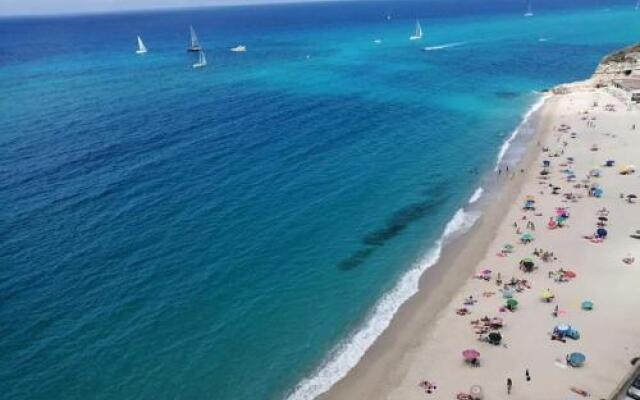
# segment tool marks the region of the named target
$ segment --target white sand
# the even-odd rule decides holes
[[[628,236],[640,228],[640,199],[633,205],[619,198],[620,193],[640,195],[640,171],[630,175],[619,175],[620,166],[628,164],[640,165],[640,112],[637,107],[632,110],[603,89],[596,90],[576,85],[569,94],[553,96],[544,107],[545,120],[538,135],[542,145],[535,150],[535,160],[526,172],[523,181],[513,189],[519,191],[516,201],[504,212],[490,232],[475,232],[489,237],[468,241],[465,246],[483,246],[458,252],[476,257],[480,262],[451,257],[455,261],[472,265],[477,272],[487,268],[494,272],[491,282],[472,278],[466,279],[468,269],[456,270],[455,263],[437,279],[442,286],[464,280],[463,285],[448,289],[433,290],[432,296],[440,296],[440,301],[408,306],[354,371],[324,398],[435,399],[455,399],[458,392],[467,392],[472,385],[481,385],[485,399],[506,399],[506,381],[509,376],[513,381],[512,399],[565,399],[582,398],[570,391],[571,386],[586,390],[593,399],[607,398],[631,368],[630,360],[640,354],[640,240]],[[479,341],[470,322],[485,316],[501,316],[507,325],[501,330],[507,347],[495,346]],[[506,282],[512,277],[527,279],[533,288],[514,295],[520,304],[516,312],[499,312],[505,302],[495,281],[497,271]],[[581,237],[596,231],[597,211],[603,207],[609,209],[608,238],[602,243],[593,243]],[[584,179],[592,168],[600,168],[601,176],[590,180],[601,184],[605,192],[602,198],[586,197],[586,189],[573,189],[573,185]],[[549,340],[554,325],[568,323],[580,331],[581,339],[563,342]],[[557,207],[569,207],[570,216],[567,227],[551,230],[545,225]],[[523,232],[528,219],[535,223],[535,241],[528,245],[520,245],[513,223],[517,221]],[[561,268],[575,271],[578,277],[566,283],[557,283],[548,277],[548,271]],[[463,363],[461,351],[473,347],[481,353],[481,367],[475,368]],[[563,362],[565,355],[575,351],[583,352],[588,359],[582,368],[567,367]],[[550,193],[549,182],[561,187],[561,193],[572,192],[584,197],[574,203]],[[455,313],[469,294],[479,300],[469,315],[460,316]],[[569,166],[577,175],[576,183],[568,183],[561,172],[567,157],[574,157],[575,163]],[[535,247],[553,251],[558,261],[545,263],[531,254]],[[531,273],[520,272],[518,265],[523,257],[532,257],[539,268]],[[535,195],[537,216],[521,209],[526,195]],[[551,160],[550,179],[541,185],[538,174],[545,159]],[[568,142],[562,157],[550,158],[540,148],[563,149],[562,141]],[[432,394],[427,394],[417,384],[425,378],[438,386]],[[506,242],[515,245],[515,251],[505,258],[496,255]],[[541,302],[541,291],[547,288],[554,292],[556,299],[551,303]],[[593,311],[582,311],[579,304],[587,299],[596,303]],[[588,118],[596,117],[595,127],[588,127],[583,113],[586,109]],[[620,260],[630,254],[636,258],[635,264],[627,265]],[[610,168],[601,166],[607,159],[614,159],[617,166]],[[572,127],[565,134],[556,130],[562,123]],[[559,305],[560,315],[556,318],[551,315],[555,304]],[[615,104],[615,112],[605,110],[605,104]],[[525,369],[529,369],[532,381],[525,381]],[[492,297],[482,297],[486,291],[496,292]],[[592,144],[598,144],[599,151],[590,151]],[[638,123],[638,130],[631,130],[632,123]],[[578,133],[575,139],[570,138],[572,132]]]

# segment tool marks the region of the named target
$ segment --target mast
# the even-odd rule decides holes
[[[193,26],[190,25],[190,43],[191,41],[190,48],[193,49],[197,49],[200,47],[197,35],[193,27]]]

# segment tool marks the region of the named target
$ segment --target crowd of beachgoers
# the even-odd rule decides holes
[[[422,398],[467,400],[508,398],[521,399],[552,399],[607,398],[632,367],[630,361],[640,355],[640,325],[633,320],[640,276],[640,210],[640,180],[634,162],[640,160],[640,130],[635,130],[640,111],[637,106],[622,102],[605,89],[578,84],[563,94],[551,95],[541,111],[537,136],[530,145],[531,158],[516,165],[500,165],[495,178],[507,185],[516,185],[517,200],[502,210],[497,228],[490,232],[481,226],[469,235],[491,235],[489,248],[475,249],[476,260],[456,258],[452,265],[472,262],[476,271],[467,282],[450,289],[450,302],[439,311],[433,323],[414,333],[413,343],[403,348],[393,372],[386,379],[361,378],[386,399],[418,399]],[[351,393],[373,393],[373,389],[360,389]]]

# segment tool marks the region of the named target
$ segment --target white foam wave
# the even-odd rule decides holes
[[[478,201],[481,197],[484,192],[484,190],[482,187],[478,187],[474,192],[467,203],[472,204]]]
[[[413,265],[400,279],[391,291],[387,292],[376,304],[362,326],[356,331],[338,344],[328,355],[320,367],[310,376],[302,380],[288,396],[286,400],[311,400],[324,393],[347,374],[360,360],[368,349],[389,325],[400,306],[415,294],[419,288],[419,280],[423,273],[437,262],[441,255],[443,243],[453,239],[467,232],[475,223],[480,216],[480,213],[472,213],[459,209],[447,224],[440,238],[421,260]],[[544,104],[549,95],[543,95],[524,115],[522,121],[502,146],[497,157],[496,170],[514,139],[533,114]],[[470,198],[469,205],[478,201],[484,192],[483,188],[479,187]],[[436,46],[432,49],[451,47],[463,43],[453,43],[448,45]]]
[[[497,157],[496,165],[493,171],[497,171],[505,155],[511,144],[516,137],[524,126],[528,123],[532,115],[541,108],[549,96],[550,95],[546,94],[541,96],[538,101],[531,106],[524,115],[521,122],[512,133],[509,138],[505,141],[501,147]]]
[[[435,264],[440,257],[443,242],[461,235],[473,226],[479,217],[478,213],[469,213],[460,208],[447,224],[441,237],[419,262],[415,263],[410,270],[405,273],[392,290],[386,293],[377,303],[361,327],[332,350],[322,365],[309,377],[302,380],[287,398],[289,400],[311,400],[324,393],[347,374],[360,360],[368,349],[389,325],[400,306],[404,303],[418,291],[420,278],[423,272]]]
[[[454,43],[450,43],[434,46],[425,47],[424,50],[427,51],[433,51],[440,50],[448,48],[455,47],[465,44],[467,42],[452,42]]]

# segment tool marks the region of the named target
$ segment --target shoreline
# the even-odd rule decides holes
[[[346,376],[318,399],[360,398],[409,400],[465,398],[474,388],[484,393],[484,398],[502,398],[509,391],[513,399],[565,398],[572,400],[590,396],[597,399],[609,398],[631,368],[630,361],[640,354],[640,326],[628,318],[637,310],[634,303],[640,271],[636,257],[640,257],[640,247],[634,232],[640,233],[640,214],[636,200],[625,195],[640,193],[640,181],[632,164],[637,161],[640,137],[636,130],[640,114],[616,89],[587,80],[557,87],[541,108],[533,134],[526,138],[526,152],[515,169],[516,177],[501,185],[483,186],[489,194],[481,198],[488,203],[479,220],[467,233],[445,245],[439,260],[421,276],[418,292],[402,305],[387,328]],[[462,349],[479,349],[481,368],[473,368],[462,360]],[[580,332],[573,339],[551,333],[564,324]],[[490,330],[501,333],[497,346],[481,340]],[[577,352],[588,360],[575,367],[568,362],[568,355]],[[496,328],[485,327],[482,319],[496,317],[505,322]],[[517,310],[505,310],[506,298],[517,298]],[[522,206],[524,199],[534,199],[534,212]],[[604,228],[605,239],[594,239],[594,231]],[[563,227],[549,225],[558,219],[562,209]],[[533,270],[522,269],[524,259],[529,259]],[[512,248],[506,252],[502,251],[506,243]],[[565,271],[571,271],[572,277],[564,277]],[[524,242],[524,232],[531,238]]]
[[[449,302],[454,293],[461,284],[470,278],[475,270],[476,262],[495,237],[495,230],[502,220],[499,216],[503,210],[515,201],[525,180],[525,175],[517,173],[513,180],[490,183],[492,191],[488,193],[485,182],[489,181],[489,174],[493,175],[508,152],[502,150],[506,144],[510,144],[518,138],[517,130],[520,126],[503,142],[494,167],[482,181],[483,194],[479,201],[483,203],[488,201],[492,204],[480,204],[481,215],[472,227],[466,232],[444,244],[440,257],[436,263],[425,270],[420,278],[418,292],[402,304],[388,327],[367,350],[356,366],[317,399],[376,398],[386,387],[397,385],[406,372],[401,369],[389,369],[388,365],[401,365],[403,356],[420,341],[413,332],[428,330],[430,325],[437,320],[441,311]],[[521,168],[529,170],[537,156],[537,140],[542,140],[542,133],[547,132],[549,121],[548,114],[553,112],[554,94],[540,99],[545,102],[537,109],[529,112],[536,106],[535,102],[524,115],[520,125],[529,117],[534,119],[535,129],[532,135],[526,139],[524,156],[513,166],[517,171]],[[477,197],[474,192],[470,199]],[[358,384],[367,381],[367,385]],[[465,206],[474,205],[475,201]]]
[[[310,376],[301,381],[286,398],[291,400],[335,398],[346,398],[347,394],[340,394],[342,385],[348,385],[353,375],[358,375],[362,365],[371,363],[370,358],[379,357],[377,347],[386,347],[385,335],[395,335],[391,332],[398,325],[403,325],[403,314],[410,313],[417,305],[410,304],[420,302],[428,306],[436,300],[438,306],[443,305],[441,300],[447,296],[436,295],[436,291],[444,289],[442,283],[445,274],[453,275],[459,268],[454,271],[451,267],[455,263],[454,256],[474,237],[491,231],[491,227],[483,229],[486,217],[498,213],[502,207],[507,207],[522,181],[522,174],[518,173],[513,180],[497,179],[496,172],[500,166],[508,165],[513,168],[527,168],[533,157],[531,147],[538,135],[539,127],[543,122],[544,108],[554,96],[543,92],[524,112],[519,123],[500,145],[493,168],[487,171],[470,197],[448,221],[439,239],[430,246],[415,264],[427,264],[417,279],[417,291],[402,302],[391,316],[389,324],[376,336],[358,361],[324,391],[314,386],[312,381],[323,378],[328,363],[335,362],[335,357],[330,357]],[[404,279],[418,267],[413,266],[399,280],[391,291],[384,294],[374,308],[371,314],[376,315],[376,311],[385,297],[398,289]],[[361,327],[347,338],[349,339],[362,332],[371,318],[369,314]],[[341,342],[331,353],[340,351],[345,344]],[[350,392],[349,396],[361,396]],[[467,279],[464,274],[458,278]],[[471,266],[467,266],[469,276]],[[329,368],[334,375],[336,370]],[[514,150],[516,155],[511,155]],[[406,308],[411,310],[402,311]]]

